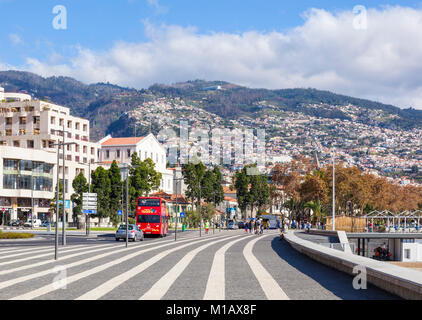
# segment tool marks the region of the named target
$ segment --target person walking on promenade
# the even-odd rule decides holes
[[[210,225],[209,226],[209,222],[207,219],[205,223],[205,228],[206,234],[208,234]]]
[[[264,228],[264,226],[261,219],[260,226],[260,234],[263,234]]]
[[[247,222],[245,222],[245,232],[248,233],[249,225],[249,223]]]
[[[250,223],[249,228],[249,232],[252,233],[254,228],[254,221],[252,220],[248,223]]]

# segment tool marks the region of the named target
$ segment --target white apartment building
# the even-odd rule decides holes
[[[97,160],[97,154],[100,144],[89,141],[90,125],[88,120],[72,116],[69,108],[61,106],[48,102],[36,100],[32,100],[30,95],[18,93],[6,93],[0,87],[0,172],[2,176],[0,183],[0,210],[2,202],[6,207],[13,207],[13,219],[22,218],[21,212],[28,209],[28,201],[32,201],[30,194],[35,196],[38,203],[44,203],[54,197],[54,191],[56,184],[56,173],[53,174],[52,189],[48,188],[41,193],[36,183],[28,184],[26,179],[31,176],[29,172],[51,176],[51,170],[40,169],[41,163],[45,163],[46,168],[53,164],[56,168],[57,158],[57,146],[52,145],[58,142],[74,143],[65,147],[65,186],[66,200],[73,194],[72,181],[82,171],[88,180],[88,163],[94,164]],[[45,209],[35,206],[34,211],[34,217],[38,217],[38,213],[44,213]],[[63,151],[61,147],[60,158],[60,179],[62,179],[62,171]],[[91,165],[91,170],[95,170],[95,165]],[[31,184],[35,189],[31,193]],[[71,222],[71,213],[67,219]],[[72,213],[70,207],[67,212]]]
[[[102,164],[109,165],[115,160],[119,164],[125,163],[130,165],[132,154],[136,151],[142,162],[148,158],[150,158],[155,164],[155,170],[162,174],[162,180],[159,190],[172,194],[173,192],[173,170],[166,169],[166,150],[158,141],[152,133],[144,137],[113,138],[108,136],[99,141],[101,148],[99,151],[99,160]]]

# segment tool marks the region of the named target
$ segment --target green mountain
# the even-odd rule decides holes
[[[283,89],[279,90],[255,89],[240,86],[222,81],[206,81],[198,80],[168,85],[156,84],[147,89],[140,90],[125,88],[107,83],[100,83],[87,85],[69,77],[54,77],[44,78],[33,73],[16,71],[1,71],[0,76],[0,85],[8,91],[21,92],[27,92],[37,98],[46,100],[69,107],[74,115],[89,119],[91,123],[91,139],[96,140],[109,133],[115,136],[133,136],[135,120],[130,117],[128,113],[147,101],[151,101],[161,98],[180,98],[187,104],[194,107],[203,109],[226,119],[234,119],[245,116],[253,117],[267,109],[275,109],[279,112],[298,112],[308,115],[324,118],[334,118],[354,120],[341,106],[353,105],[359,109],[357,121],[366,122],[374,121],[365,115],[372,110],[379,111],[384,115],[372,124],[385,127],[409,129],[422,126],[422,111],[413,109],[401,109],[397,107],[363,99],[355,98],[314,89]],[[144,134],[149,128],[137,128],[137,134]],[[157,131],[161,128],[153,128]]]

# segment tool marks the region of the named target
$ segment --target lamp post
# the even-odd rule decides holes
[[[199,220],[200,234],[200,238],[202,235],[202,214],[201,197],[201,192],[202,190],[201,181],[199,181],[199,191],[200,195],[198,201],[199,199],[199,209],[200,207],[199,214]]]
[[[177,221],[178,217],[178,183],[182,180],[184,179],[182,178],[177,178],[179,179],[174,179],[176,182],[176,210],[175,227],[175,242],[177,238],[177,227],[178,219]]]
[[[122,169],[122,179],[123,177],[123,172],[125,172],[126,182],[126,247],[128,247],[128,231],[129,227],[128,220],[128,202],[129,204],[128,189],[129,172],[129,168],[128,164],[123,164],[125,165]]]
[[[63,151],[64,150],[66,145],[68,145],[77,144],[74,142],[62,143],[58,142],[59,143],[51,144],[53,146],[57,146],[57,182],[56,203],[56,228],[55,249],[55,260],[59,259],[58,258],[58,236],[59,208],[59,185],[60,181],[59,176],[60,155],[59,153],[61,144],[63,147]],[[63,211],[64,213],[65,201],[65,189],[64,180],[65,176],[63,176]],[[63,154],[63,174],[65,174],[65,169],[64,171],[65,166],[64,153]],[[63,229],[65,229],[65,225],[63,223]],[[65,239],[65,234],[63,234],[63,239]],[[64,215],[63,218],[64,220]]]
[[[332,230],[335,231],[335,147],[333,150],[332,163],[333,161],[333,182],[332,199]]]

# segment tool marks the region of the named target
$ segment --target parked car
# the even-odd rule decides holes
[[[239,222],[238,223],[238,228],[240,229],[244,229],[245,227],[245,222],[241,221]]]
[[[47,227],[49,224],[51,227],[51,222],[49,221],[43,221],[41,225],[41,227]]]
[[[128,233],[128,239],[132,240],[134,242],[138,240],[142,241],[144,240],[144,236],[143,232],[138,226],[133,224],[129,224]],[[118,241],[121,239],[126,239],[126,226],[127,225],[124,224],[120,225],[116,232],[115,236],[115,240]]]
[[[23,224],[23,221],[19,220],[14,220],[12,221],[11,221],[10,225],[13,226],[17,227],[22,226],[23,226],[24,222]]]
[[[238,225],[234,222],[232,221],[227,224],[227,229],[238,229]]]
[[[34,220],[29,219],[26,223],[25,221],[24,227],[40,227],[42,223],[40,219],[32,219]]]

